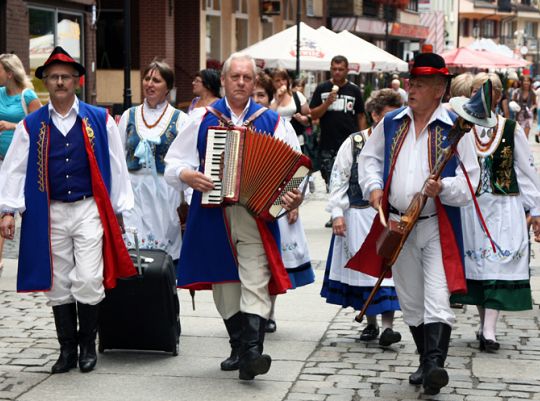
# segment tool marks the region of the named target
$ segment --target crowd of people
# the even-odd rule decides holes
[[[177,266],[178,288],[210,291],[229,337],[230,353],[219,365],[223,371],[237,371],[240,380],[250,380],[269,371],[273,358],[264,352],[265,334],[276,331],[276,295],[316,281],[301,218],[301,204],[312,185],[308,178],[280,198],[286,215],[274,222],[260,219],[238,203],[203,207],[203,196],[216,188],[216,181],[204,173],[210,127],[248,127],[281,140],[296,152],[311,156],[327,186],[331,241],[320,295],[329,303],[366,311],[367,323],[359,334],[360,341],[375,341],[385,348],[402,340],[403,335],[393,329],[395,311],[401,310],[419,354],[419,368],[408,378],[411,384],[422,385],[427,395],[437,394],[450,381],[445,366],[455,315],[451,303],[474,305],[478,309],[479,327],[476,334],[480,350],[495,353],[500,347],[495,328],[500,311],[520,311],[532,308],[529,262],[529,231],[540,239],[540,179],[536,171],[528,138],[540,100],[540,84],[525,75],[506,92],[499,76],[493,73],[463,74],[454,77],[438,54],[422,53],[415,58],[405,88],[398,76],[393,78],[388,88],[373,91],[365,102],[359,87],[347,79],[348,61],[343,55],[332,58],[329,80],[319,83],[309,101],[303,93],[304,83],[293,81],[286,70],[259,71],[251,57],[234,52],[219,70],[205,69],[193,74],[193,99],[186,113],[170,105],[169,93],[174,86],[174,70],[164,61],[154,60],[142,71],[142,103],[123,112],[118,124],[104,109],[81,102],[75,94],[86,69],[59,46],[35,72],[49,93],[49,104],[42,106],[17,55],[0,55],[0,231],[2,238],[14,239],[16,213],[22,216],[17,291],[45,291],[53,313],[61,353],[51,373],[64,373],[78,366],[83,373],[94,369],[97,362],[95,345],[100,303],[118,278],[136,275],[128,250],[135,246],[134,231],[142,249],[159,249],[171,256]],[[408,226],[393,260],[378,251],[379,240],[396,225],[403,230],[417,199],[422,199],[412,225]],[[178,216],[178,205],[189,204],[187,222]],[[314,126],[320,127],[320,136],[314,140]],[[453,149],[444,160],[445,149]],[[3,239],[0,243],[0,270]]]

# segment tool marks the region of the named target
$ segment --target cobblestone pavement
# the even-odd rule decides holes
[[[526,312],[502,313],[498,327],[498,338],[502,349],[494,355],[479,352],[475,334],[478,318],[474,307],[455,309],[457,320],[452,336],[447,365],[451,383],[437,396],[430,398],[422,395],[422,387],[409,385],[407,376],[416,369],[418,360],[412,338],[398,313],[395,328],[404,336],[400,343],[383,349],[375,343],[365,343],[358,340],[363,325],[353,322],[355,311],[343,308],[329,324],[327,330],[316,349],[307,359],[299,375],[284,400],[359,401],[403,401],[425,399],[456,401],[505,401],[540,400],[540,315],[539,311],[540,277],[540,247],[535,243],[533,249],[538,257],[533,259],[533,285],[536,293],[534,309]],[[56,358],[58,348],[51,311],[45,304],[45,297],[40,294],[27,294],[23,296],[14,292],[0,290],[0,400],[14,400],[49,377],[50,366]],[[18,246],[16,242],[7,241],[5,258],[16,258]],[[326,195],[319,189],[312,198],[322,200]],[[317,269],[324,269],[324,261],[315,261]],[[318,176],[315,184],[320,188],[324,185]]]

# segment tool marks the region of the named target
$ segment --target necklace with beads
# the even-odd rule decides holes
[[[163,111],[157,120],[152,124],[148,124],[145,118],[144,113],[144,102],[141,106],[141,114],[144,125],[149,129],[151,129],[157,126],[165,114],[165,113],[168,108],[168,102],[165,107]]]
[[[491,129],[492,134],[490,137],[488,133],[488,135],[490,139],[486,143],[482,143],[480,139],[477,131],[476,126],[473,126],[473,129],[475,141],[476,146],[478,150],[479,151],[483,153],[487,152],[490,148],[494,141],[497,136],[499,122],[497,118],[497,124]]]

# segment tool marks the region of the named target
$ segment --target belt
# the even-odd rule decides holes
[[[370,207],[370,205],[368,204],[364,205],[349,205],[349,208],[356,209],[365,209]]]
[[[91,195],[83,195],[74,199],[66,200],[61,200],[62,202],[67,203],[73,203],[78,201],[87,199],[93,196]]]
[[[403,216],[405,213],[402,212],[397,209],[391,205],[389,205],[389,212],[400,216]],[[429,218],[437,216],[437,213],[435,213],[430,215],[420,216],[419,215],[418,220],[422,220],[429,219]]]

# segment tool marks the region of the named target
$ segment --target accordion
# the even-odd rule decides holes
[[[281,140],[265,133],[257,132],[247,127],[238,127],[228,128],[215,126],[208,129],[204,169],[204,174],[210,177],[214,183],[214,189],[202,195],[201,206],[208,207],[239,203],[244,206],[253,215],[268,221],[272,221],[284,214],[282,203],[282,196],[287,192],[298,188],[311,171],[311,163],[310,159]]]

